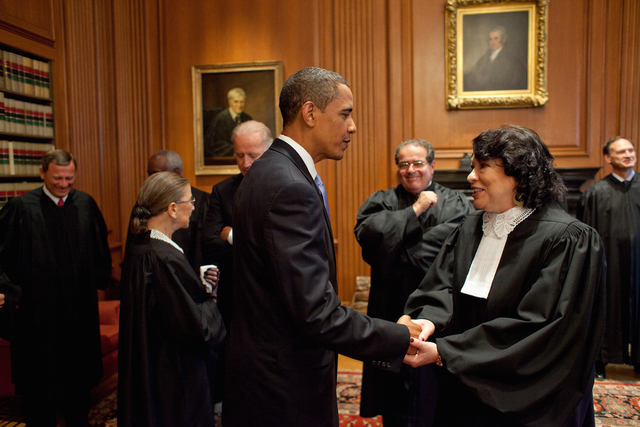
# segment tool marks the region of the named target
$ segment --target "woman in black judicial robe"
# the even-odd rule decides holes
[[[170,237],[175,230],[188,227],[190,215],[195,206],[188,180],[171,172],[160,172],[149,177],[141,187],[136,210],[130,226],[136,235],[126,257],[122,272],[119,353],[118,406],[118,425],[123,426],[214,426],[213,387],[209,380],[206,363],[207,357],[224,338],[225,330],[214,298],[207,292],[180,248]],[[207,280],[215,290],[217,282],[217,270],[211,268],[207,273]]]
[[[475,207],[484,211],[472,214],[451,234],[420,286],[409,298],[404,311],[423,325],[421,340],[431,335],[430,342],[414,341],[419,352],[404,359],[413,367],[436,362],[441,381],[434,425],[441,426],[594,426],[592,392],[595,359],[603,332],[605,262],[602,241],[594,230],[565,213],[558,205],[567,190],[553,167],[553,158],[537,134],[526,128],[507,126],[485,131],[474,139],[472,170],[468,178],[472,188]]]

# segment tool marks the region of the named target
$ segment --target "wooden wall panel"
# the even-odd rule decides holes
[[[341,300],[350,300],[355,288],[355,276],[370,274],[370,267],[362,260],[360,247],[353,233],[357,212],[362,203],[376,190],[387,187],[386,177],[389,172],[389,152],[388,148],[389,110],[387,33],[388,17],[385,1],[358,0],[347,2],[335,0],[333,6],[335,47],[333,51],[334,70],[344,76],[351,86],[354,97],[354,118],[358,130],[343,158],[340,162],[326,161],[326,168],[336,168],[336,183],[329,181],[329,189],[334,235],[338,243],[338,280]]]
[[[0,27],[5,28],[24,37],[35,40],[43,44],[52,45],[55,40],[55,22],[56,18],[54,12],[57,7],[57,0],[21,0],[19,1],[4,1],[0,2]]]

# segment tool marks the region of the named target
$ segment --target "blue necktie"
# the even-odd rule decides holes
[[[327,197],[326,191],[321,179],[319,175],[317,174],[314,180],[315,183],[318,189],[322,196],[325,209],[330,221],[330,216]]]

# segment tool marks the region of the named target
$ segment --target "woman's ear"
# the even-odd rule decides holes
[[[172,202],[167,209],[167,213],[173,218],[177,218],[177,204],[174,202]]]

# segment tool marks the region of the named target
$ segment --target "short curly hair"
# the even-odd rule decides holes
[[[530,129],[515,125],[503,125],[501,127],[485,130],[473,140],[473,157],[480,161],[495,160],[500,162],[504,168],[506,175],[515,178],[518,183],[516,192],[519,199],[523,200],[525,207],[536,209],[551,201],[559,203],[563,201],[567,191],[565,184],[553,165],[554,158],[547,147],[536,132]]]

